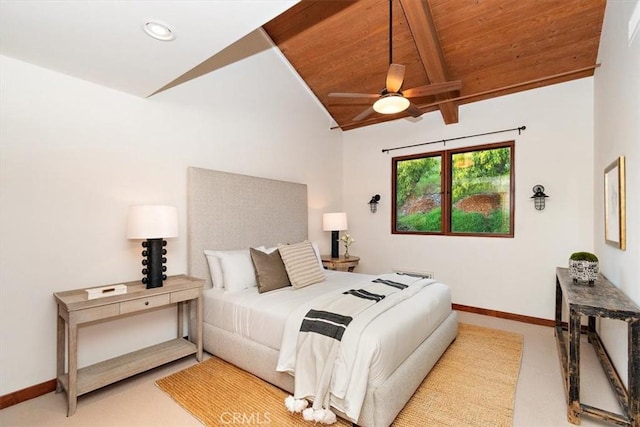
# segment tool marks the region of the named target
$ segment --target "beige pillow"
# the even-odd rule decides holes
[[[266,253],[250,247],[250,254],[254,266],[257,284],[259,293],[267,292],[273,290],[282,288],[290,285],[289,279],[278,249],[268,253]]]
[[[279,244],[278,247],[280,254],[290,281],[294,289],[300,288],[323,281],[325,278],[324,272],[320,267],[317,257],[310,241],[305,241],[300,243],[288,245]]]

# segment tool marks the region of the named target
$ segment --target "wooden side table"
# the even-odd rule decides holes
[[[574,283],[570,277],[568,269],[559,267],[556,271],[555,332],[568,406],[567,418],[571,424],[580,424],[580,415],[586,415],[623,426],[640,427],[640,308],[602,275],[591,285]],[[580,338],[582,330],[581,315],[588,316],[588,324],[586,332],[622,409],[623,414],[618,414],[584,404],[580,402]],[[625,388],[596,330],[595,317],[615,319],[625,321],[628,326],[628,389]],[[568,327],[562,323],[563,299],[569,307],[569,319]],[[565,332],[568,328],[568,353]]]
[[[195,354],[198,361],[202,361],[202,292],[204,280],[183,275],[167,277],[162,287],[149,289],[141,282],[131,282],[123,284],[127,287],[127,293],[89,300],[86,289],[82,289],[53,293],[58,305],[57,320],[57,380],[56,393],[66,391],[68,400],[67,416],[73,415],[76,410],[78,396],[150,369],[190,355]],[[177,338],[82,368],[77,369],[78,328],[90,322],[106,321],[133,314],[140,314],[150,310],[173,304],[177,304]],[[191,342],[183,338],[183,317],[185,306],[189,303],[194,304],[196,309],[196,331],[188,331]],[[64,364],[68,365],[66,373]]]
[[[345,271],[352,272],[358,264],[360,259],[359,257],[351,255],[347,258],[341,256],[338,258],[333,258],[329,255],[322,255],[321,258],[323,266],[327,269],[341,271]]]

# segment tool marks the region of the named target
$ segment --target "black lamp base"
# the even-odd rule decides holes
[[[334,258],[339,258],[339,241],[338,243],[339,237],[339,231],[332,231],[331,246],[331,257]]]
[[[166,246],[167,242],[159,237],[155,239],[149,239],[142,243],[143,248],[142,255],[146,257],[142,262],[143,268],[142,273],[147,276],[142,278],[142,283],[145,284],[147,289],[161,287],[163,286],[163,281],[168,277],[164,273],[166,270],[166,266],[162,265],[168,260],[162,255],[166,255],[167,251],[162,247]]]

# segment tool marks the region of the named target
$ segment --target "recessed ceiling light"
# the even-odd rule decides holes
[[[176,37],[175,33],[165,24],[157,21],[148,21],[143,25],[143,29],[147,35],[155,39],[163,41],[173,41]]]

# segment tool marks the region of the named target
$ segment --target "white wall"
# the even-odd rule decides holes
[[[631,44],[628,40],[628,23],[635,7],[640,7],[639,2],[609,1],[606,7],[604,24],[600,42],[598,62],[602,64],[596,71],[594,87],[595,93],[594,133],[595,143],[594,206],[595,250],[600,259],[601,272],[635,302],[640,306],[640,115],[640,33]],[[603,176],[605,168],[620,156],[626,156],[626,221],[627,249],[623,251],[604,243],[604,208],[603,204],[604,184]],[[602,321],[600,331],[605,345],[623,379],[627,379],[627,333],[626,324],[616,321]]]
[[[0,278],[0,396],[54,378],[56,310],[52,292],[140,279],[140,242],[125,239],[126,214],[129,204],[158,203],[177,206],[181,220],[179,238],[168,241],[168,274],[186,273],[186,172],[189,165],[309,184],[309,235],[328,250],[328,237],[321,229],[321,213],[341,208],[341,131],[329,130],[330,119],[292,73],[278,52],[267,50],[149,99],[141,99],[5,57],[0,57],[0,201],[1,205]],[[79,365],[84,365],[174,337],[176,323],[174,310],[166,309],[154,313],[80,329]]]
[[[519,93],[460,107],[460,124],[445,126],[439,113],[427,113],[416,123],[404,120],[344,132],[344,205],[347,212],[351,234],[356,240],[349,252],[361,256],[360,271],[375,273],[398,267],[423,271],[434,271],[437,279],[451,286],[454,303],[549,319],[553,319],[555,291],[555,266],[567,266],[569,255],[576,250],[593,250],[593,78],[579,80]],[[449,149],[464,146],[515,139],[515,235],[514,239],[471,237],[391,235],[391,157],[443,149],[441,143],[382,154],[381,149],[523,126],[528,128],[520,135],[515,132],[449,142],[445,146]],[[534,184],[544,184],[548,196],[545,211],[536,211],[530,198]],[[376,215],[370,212],[367,202],[376,192],[382,196]]]

